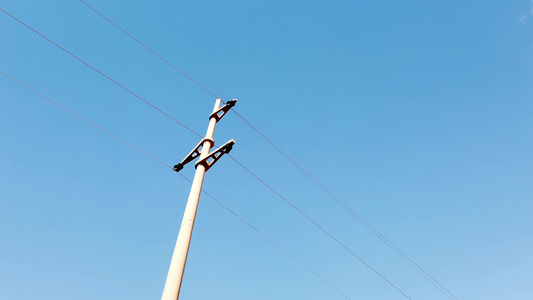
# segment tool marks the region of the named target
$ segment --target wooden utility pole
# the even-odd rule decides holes
[[[236,99],[229,101],[222,107],[220,107],[222,101],[219,97],[216,101],[213,112],[209,118],[209,124],[205,138],[189,154],[182,162],[174,166],[174,170],[178,172],[182,169],[184,165],[199,157],[196,167],[196,171],[183,217],[168,273],[162,297],[162,300],[175,300],[179,299],[179,295],[190,244],[192,234],[204,178],[206,171],[223,155],[230,152],[235,141],[231,140],[213,152],[209,153],[210,149],[215,145],[213,138],[216,124],[229,110],[237,101]]]

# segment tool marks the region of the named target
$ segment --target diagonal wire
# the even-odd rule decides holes
[[[29,29],[57,47],[59,48],[79,61],[95,71],[123,89],[145,103],[169,118],[194,134],[202,138],[202,136],[164,111],[145,99],[118,82],[107,75],[93,66],[83,60],[50,39],[22,21],[1,8],[0,9],[1,11]]]
[[[201,135],[185,125],[162,110],[140,96],[113,79],[107,75],[83,60],[61,46],[50,39],[33,28],[22,21],[1,8],[0,10],[12,18],[37,34],[65,52],[84,64],[111,81],[134,96],[171,119],[185,128],[197,136],[202,137]],[[397,287],[391,282],[378,272],[356,255],[349,249],[343,245],[330,234],[326,232],[324,232],[328,235],[343,246],[347,250],[359,260],[363,263],[369,268],[381,277],[392,286],[405,296],[410,299],[404,292]],[[252,174],[264,184],[271,189],[267,184],[252,173]],[[249,172],[251,171],[245,167],[239,162],[235,160],[244,168]],[[317,225],[314,221],[310,219],[310,221]],[[309,219],[305,214],[303,215]],[[303,214],[299,209],[298,211]],[[284,197],[283,199],[287,201]],[[278,195],[280,194],[276,192]]]
[[[211,95],[216,98],[218,98],[217,96],[206,88],[189,76],[184,72],[180,69],[168,61],[153,50],[137,39],[119,26],[113,22],[83,0],[80,0],[82,3],[99,15],[118,29],[131,38],[143,47],[149,51],[174,69],[179,72],[184,76]]]
[[[116,139],[122,142],[141,153],[147,156],[161,164],[171,169],[173,168],[162,161],[139,148],[133,145],[125,140],[110,132],[89,120],[71,110],[57,102],[39,92],[1,71],[0,70],[0,74],[8,78],[43,98],[73,115],[87,123],[95,127]]]
[[[299,213],[324,233],[347,251],[354,257],[362,263],[385,281],[395,289],[407,298],[411,299],[410,297],[378,271],[371,266],[360,257],[351,250],[316,222],[283,196],[277,191],[263,180],[259,177],[252,171],[246,167],[232,156],[228,154],[228,156],[244,169],[250,174],[264,185]]]
[[[283,252],[294,260],[303,267],[316,276],[321,280],[347,299],[351,299],[344,294],[330,283],[324,279],[291,254],[276,243],[267,236],[260,231],[255,227],[238,215],[233,211],[202,189],[202,192],[216,202],[225,209],[236,217],[245,224],[255,231],[264,238]],[[180,173],[179,173],[184,179],[192,183],[192,181]]]
[[[94,67],[56,43],[33,28],[7,12],[4,9],[0,8],[0,10],[12,18],[26,27],[51,43],[62,50],[75,58],[87,66],[96,71],[103,76],[116,84],[149,105],[187,129],[196,135],[201,137],[201,135],[197,133],[165,112],[125,87]],[[405,296],[410,299],[405,293],[398,288],[391,282],[356,255],[352,251],[337,240],[330,234],[326,232],[329,236],[335,240],[340,244],[348,251],[367,266],[375,272],[387,282]],[[307,218],[312,222],[318,226],[314,221],[310,219],[298,209],[291,203],[291,205],[295,208]],[[252,172],[241,163],[234,159],[239,165],[249,172]],[[265,185],[274,190],[258,177],[255,174],[251,173]],[[282,197],[286,202],[289,201]],[[276,191],[275,193],[279,195]]]
[[[290,156],[252,124],[245,118],[236,111],[233,112],[254,131],[277,151],[282,155],[299,170],[318,186],[362,224],[376,236],[416,270],[432,284],[445,294],[448,298],[458,300],[458,298],[424,269],[400,249],[360,215],[345,202],[341,199],[298,163]]]
[[[4,76],[27,89],[43,98],[78,118],[116,139],[168,168],[173,169],[172,167],[154,156],[153,156],[123,139],[80,115],[32,88],[5,73],[0,70],[0,74]],[[202,192],[222,207],[256,232],[299,264],[348,300],[350,298],[306,265],[262,232],[224,204],[215,198],[202,188]],[[179,174],[182,178],[191,183],[193,182],[181,173]]]
[[[451,299],[459,299],[451,292],[419,265],[393,243],[389,240],[347,204],[343,201],[311,174],[271,140],[245,118],[234,109],[231,110],[246,124],[277,151],[285,157],[290,162],[323,190],[346,210],[351,214],[368,229],[388,246],[423,276]],[[132,35],[91,6],[84,1],[79,0],[84,4],[107,21],[160,59],[171,67],[179,72],[187,78],[213,96],[216,97],[215,94],[210,91],[160,55],[152,49],[147,46]]]

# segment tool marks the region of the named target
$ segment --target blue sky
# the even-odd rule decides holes
[[[234,108],[460,299],[530,299],[532,278],[533,104],[533,2],[527,1],[298,1],[110,1],[86,1],[222,99],[240,99]],[[156,299],[160,297],[190,185],[177,174],[4,77],[0,75],[0,299]],[[197,137],[4,14],[0,13],[0,70],[172,166],[179,161],[199,142]],[[1,7],[202,135],[215,99],[101,18],[79,1],[0,1]],[[182,299],[340,299],[344,298],[204,194],[201,200],[182,289]],[[207,173],[204,189],[352,299],[406,299],[226,156]],[[216,126],[215,139],[218,145],[232,138],[237,142],[231,154],[413,299],[449,299],[323,192],[233,114],[229,114]],[[195,168],[188,166],[182,172],[191,179]]]

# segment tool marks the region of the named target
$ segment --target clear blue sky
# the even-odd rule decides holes
[[[224,100],[238,98],[237,110],[460,299],[533,299],[533,218],[533,3],[525,0],[489,1],[115,1],[86,1]],[[0,299],[160,299],[190,184],[168,169],[37,96],[5,77],[0,75]],[[181,160],[197,142],[198,138],[34,33],[0,11],[0,70],[33,88],[172,166]],[[2,1],[1,7],[203,135],[215,99],[120,32],[78,1]],[[344,299],[340,295],[206,196],[201,201],[182,290],[182,299]],[[406,299],[374,273],[366,268],[226,156],[206,174],[205,189],[352,299]],[[237,143],[232,154],[351,249],[413,299],[449,299],[303,175],[231,113],[219,123],[214,137],[218,145],[234,137]],[[195,169],[188,165],[182,173],[191,178]]]

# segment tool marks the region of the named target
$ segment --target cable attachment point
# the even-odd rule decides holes
[[[206,139],[204,138],[182,161],[174,166],[174,171],[178,172],[183,169],[184,165],[185,165],[200,156],[204,143],[206,142],[210,143],[211,147],[215,145],[214,141],[211,139]]]
[[[208,119],[215,118],[216,122],[217,122],[234,106],[236,105],[237,99],[232,99],[234,100],[227,101],[225,105],[217,110],[217,111],[212,113],[209,117],[210,118]]]
[[[208,155],[208,156],[200,160],[194,165],[196,169],[199,165],[203,165],[206,172],[212,166],[225,154],[230,153],[235,143],[235,140],[232,139],[222,146]]]

